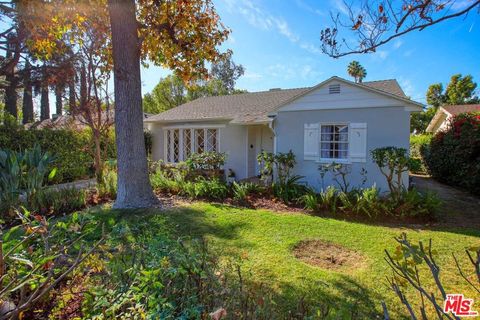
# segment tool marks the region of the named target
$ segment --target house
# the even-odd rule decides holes
[[[370,151],[378,147],[393,146],[409,148],[410,113],[422,111],[422,105],[407,98],[396,80],[387,80],[356,83],[337,77],[333,77],[313,87],[293,89],[272,89],[268,91],[224,96],[200,98],[146,119],[153,136],[153,159],[174,163],[187,159],[190,153],[208,151],[226,152],[228,158],[225,167],[234,171],[238,180],[258,175],[260,170],[256,157],[263,150],[276,153],[294,151],[297,163],[292,173],[303,176],[304,182],[318,190],[334,183],[331,176],[321,178],[318,168],[320,164],[334,162],[349,165],[352,173],[349,177],[352,186],[361,186],[362,168],[368,171],[366,186],[375,184],[383,190],[388,190],[385,179],[371,158]],[[409,182],[406,173],[403,181]]]
[[[84,130],[88,128],[88,124],[83,115],[76,115],[76,116],[69,114],[58,115],[54,114],[51,119],[47,119],[40,121],[25,124],[24,127],[27,129],[41,129],[64,130],[71,130],[80,131]],[[108,111],[102,111],[101,115],[101,119],[102,123],[106,126],[113,126],[114,122],[115,112],[113,109]],[[152,115],[148,113],[144,113],[144,120]],[[148,129],[146,122],[145,124],[145,129]],[[92,117],[96,117],[96,114],[92,114]]]
[[[480,104],[471,104],[469,105],[452,105],[439,107],[436,113],[430,122],[426,130],[427,132],[434,133],[447,129],[453,117],[460,114],[464,113],[475,112],[480,112]]]

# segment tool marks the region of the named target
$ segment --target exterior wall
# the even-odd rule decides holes
[[[237,179],[243,179],[247,177],[247,168],[246,164],[247,156],[247,145],[246,141],[247,137],[247,127],[239,125],[232,125],[225,123],[199,122],[193,123],[169,123],[168,125],[164,125],[156,123],[151,123],[149,126],[153,136],[152,155],[152,161],[165,160],[164,148],[165,150],[164,131],[165,127],[183,126],[188,127],[215,125],[226,125],[223,127],[219,128],[220,141],[220,152],[225,152],[227,155],[227,161],[224,167],[226,172],[231,168],[235,173]]]
[[[378,147],[393,146],[409,149],[409,132],[410,114],[402,107],[384,107],[380,108],[363,108],[335,110],[289,111],[279,112],[274,124],[277,142],[276,148],[277,152],[287,152],[291,149],[296,156],[297,163],[293,173],[305,177],[304,181],[318,190],[336,184],[328,173],[324,178],[323,185],[318,169],[320,162],[313,160],[304,160],[304,124],[317,122],[346,123],[367,123],[367,158],[365,163],[351,162],[352,170],[350,177],[351,186],[361,186],[362,177],[360,173],[363,167],[367,170],[367,180],[365,186],[370,186],[374,184],[383,191],[388,191],[386,180],[377,167],[372,161],[370,151]],[[404,183],[408,186],[408,174],[404,175]]]

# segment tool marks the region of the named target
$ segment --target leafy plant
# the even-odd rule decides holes
[[[379,168],[382,174],[386,177],[388,186],[390,191],[393,195],[397,195],[406,188],[403,183],[403,177],[404,173],[408,172],[412,165],[412,161],[409,157],[406,149],[395,147],[384,147],[375,149],[371,152],[373,160]]]
[[[32,215],[25,210],[16,212],[22,224],[12,228],[7,232],[1,234],[3,249],[0,253],[2,288],[0,292],[0,305],[2,310],[1,319],[18,319],[24,311],[28,310],[44,298],[73,272],[92,252],[96,250],[102,238],[97,242],[86,249],[83,237],[87,234],[86,225],[90,222],[86,216],[73,215],[71,220],[64,221],[51,224],[44,217],[37,215]]]
[[[193,153],[185,162],[188,167],[192,170],[220,170],[224,165],[226,161],[226,153],[210,152],[204,152],[202,153]]]
[[[319,208],[319,195],[316,194],[313,190],[309,190],[308,192],[299,198],[299,202],[303,204],[305,209],[310,210],[316,212]]]
[[[41,191],[45,184],[45,180],[48,173],[48,179],[53,179],[57,171],[56,168],[51,169],[55,158],[47,152],[42,152],[38,144],[32,149],[28,149],[21,153],[10,150],[0,150],[0,196],[2,213],[11,212],[12,209],[20,204],[20,194],[25,194],[26,203],[30,203],[35,200],[37,193]]]
[[[86,191],[72,187],[61,189],[49,188],[43,189],[36,193],[36,195],[29,204],[28,208],[32,211],[38,213],[45,215],[51,214],[52,215],[68,214],[77,210],[84,208],[86,204]]]
[[[278,180],[277,178],[279,184],[286,184],[290,178],[291,172],[296,163],[295,155],[291,150],[287,153],[282,153],[280,152],[275,154],[263,151],[257,155],[257,160],[261,168],[261,176],[262,180],[266,183],[274,181],[273,176],[276,172]]]
[[[289,178],[282,182],[274,183],[272,186],[273,192],[276,197],[280,198],[283,202],[288,203],[292,201],[297,200],[307,192],[307,187],[299,182],[304,177],[296,175]]]

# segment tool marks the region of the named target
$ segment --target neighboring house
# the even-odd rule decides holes
[[[256,157],[263,150],[270,152],[294,152],[297,163],[292,173],[304,176],[304,182],[318,190],[334,183],[328,174],[322,182],[318,168],[320,164],[334,162],[350,165],[352,173],[349,177],[351,186],[361,186],[361,168],[368,170],[366,186],[375,184],[383,190],[387,190],[386,180],[372,161],[370,151],[378,147],[393,146],[409,148],[410,113],[422,111],[422,105],[407,98],[396,80],[388,80],[356,83],[337,77],[333,77],[313,87],[282,90],[278,89],[262,92],[200,98],[146,119],[153,134],[153,159],[174,163],[184,160],[193,152],[214,151],[227,153],[226,170],[231,169],[235,172],[237,180],[257,176],[260,170]],[[404,182],[408,183],[408,174],[404,174]]]
[[[25,129],[48,129],[57,130],[61,129],[81,131],[87,129],[88,125],[82,116],[74,116],[67,114],[58,116],[54,114],[51,119],[47,119],[42,121],[38,121],[33,123],[29,123],[25,125]],[[114,119],[115,113],[113,109],[109,111],[102,111],[102,121],[109,126],[114,124]],[[148,113],[144,113],[144,120],[153,115]],[[146,130],[148,128],[146,122],[144,126]]]
[[[450,122],[454,116],[464,113],[475,112],[480,112],[480,104],[472,104],[470,105],[452,105],[439,107],[436,113],[430,122],[426,130],[427,132],[434,133],[448,129]]]

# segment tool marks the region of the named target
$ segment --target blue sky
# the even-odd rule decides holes
[[[368,75],[364,81],[396,78],[408,96],[420,102],[425,102],[425,92],[430,84],[438,82],[448,83],[451,75],[458,73],[471,74],[480,84],[480,14],[473,12],[465,18],[459,18],[439,24],[420,32],[413,32],[380,48],[375,54],[349,56],[339,59],[333,59],[321,53],[319,37],[320,30],[330,25],[330,11],[337,12],[342,9],[343,0],[290,0],[213,0],[223,23],[233,31],[222,47],[234,50],[233,60],[246,68],[246,73],[237,83],[237,87],[251,91],[267,90],[271,88],[288,88],[312,86],[334,75],[349,78],[346,68],[350,61],[357,60],[366,68]],[[148,92],[170,71],[153,66],[142,70],[143,93]],[[472,0],[457,0],[458,7],[467,4]]]

